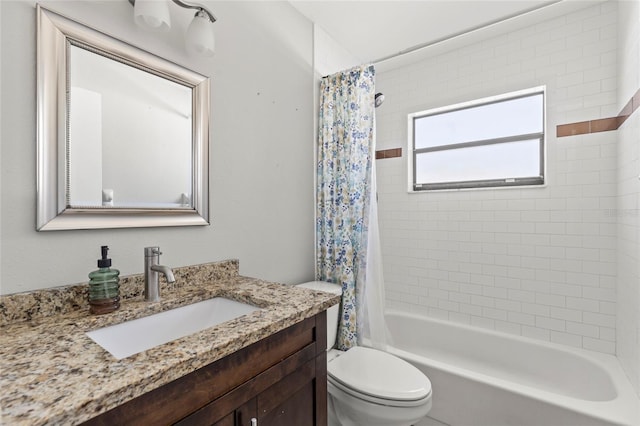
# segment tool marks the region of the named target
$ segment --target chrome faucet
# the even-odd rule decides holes
[[[172,283],[175,282],[175,278],[171,269],[167,266],[159,265],[159,257],[161,253],[159,247],[147,247],[144,249],[145,257],[145,285],[144,292],[146,301],[155,302],[160,301],[159,273],[163,273],[165,276],[168,283]]]

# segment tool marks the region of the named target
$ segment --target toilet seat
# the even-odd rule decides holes
[[[360,399],[381,405],[400,407],[410,407],[422,405],[431,397],[431,384],[428,378],[414,366],[403,360],[385,352],[370,348],[360,347],[354,347],[328,363],[328,381],[338,388]]]
[[[431,398],[431,392],[423,399],[407,401],[393,400],[381,398],[359,392],[351,388],[347,387],[331,378],[328,378],[330,393],[332,393],[331,388],[332,386],[346,394],[352,397],[375,405],[399,408],[404,408],[419,407],[427,403]]]

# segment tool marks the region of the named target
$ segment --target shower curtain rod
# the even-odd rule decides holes
[[[485,24],[479,25],[468,30],[463,31],[438,39],[413,46],[395,53],[377,59],[370,62],[374,65],[427,48],[464,36],[469,35],[480,30],[488,28],[503,22],[506,22],[514,19],[549,7],[561,2],[563,0],[553,0],[541,6],[533,7],[523,12],[514,14]]]
[[[463,31],[438,39],[413,46],[395,53],[370,61],[369,63],[376,65],[389,60],[409,54],[464,36],[469,35],[478,31],[489,28],[498,24],[542,10],[562,2],[562,0],[553,0],[541,6],[533,7],[521,13],[516,13],[500,19],[485,24],[479,25],[468,30]],[[326,78],[330,75],[326,75],[321,78]]]

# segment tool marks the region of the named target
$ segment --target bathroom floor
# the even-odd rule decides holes
[[[421,421],[414,426],[449,426],[446,424],[438,421],[429,417],[427,417]]]

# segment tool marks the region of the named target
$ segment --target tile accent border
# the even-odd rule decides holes
[[[572,123],[557,125],[556,130],[556,135],[558,138],[563,137],[594,133],[617,130],[640,106],[640,89],[631,97],[631,98],[616,117],[612,117]],[[376,160],[381,159],[397,158],[402,156],[402,148],[389,149],[376,151]]]
[[[402,155],[402,148],[394,148],[396,149],[392,149],[382,150],[376,151],[376,159],[385,159],[401,157]]]
[[[593,133],[617,130],[640,106],[640,88],[625,105],[617,116],[608,118],[558,125],[556,129],[556,137],[562,137]]]

